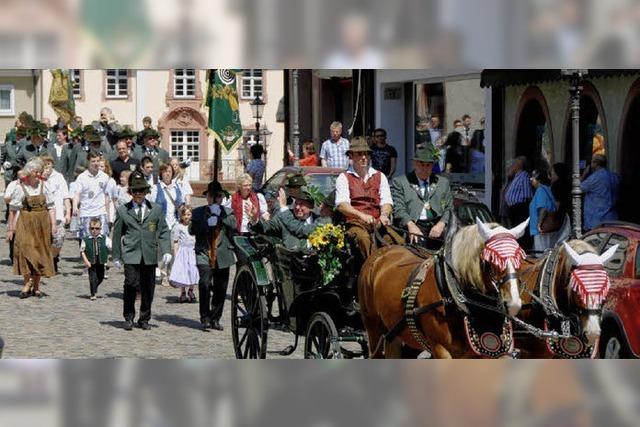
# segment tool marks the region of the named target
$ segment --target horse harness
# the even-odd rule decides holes
[[[418,344],[425,350],[432,352],[423,332],[420,327],[419,318],[423,315],[440,307],[452,307],[462,314],[468,341],[473,351],[480,356],[498,357],[505,354],[513,354],[513,341],[511,324],[504,311],[492,304],[489,297],[479,295],[475,298],[470,298],[464,294],[452,268],[447,259],[446,252],[449,245],[445,245],[446,249],[440,251],[433,256],[422,248],[410,245],[408,249],[417,256],[426,259],[413,270],[401,295],[404,306],[404,315],[383,337],[385,341],[390,342],[394,339],[407,327]],[[429,269],[435,266],[436,287],[442,298],[430,304],[423,306],[417,306],[417,296]],[[479,322],[473,311],[487,311],[502,319],[496,327],[492,325],[497,332],[478,332],[476,327]]]
[[[539,291],[539,296],[527,289],[526,291],[534,301],[533,307],[540,306],[545,314],[544,330],[536,328],[523,322],[518,324],[525,327],[528,333],[545,340],[548,350],[556,356],[570,359],[591,358],[595,350],[592,346],[588,346],[581,337],[581,325],[577,316],[581,314],[590,314],[601,315],[601,310],[582,309],[573,316],[568,316],[561,311],[555,298],[555,277],[560,255],[560,248],[554,248],[545,260],[536,287]],[[549,318],[553,324],[559,324],[560,332],[549,328]],[[571,334],[573,329],[576,334]]]

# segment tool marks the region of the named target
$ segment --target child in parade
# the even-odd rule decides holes
[[[174,249],[175,258],[169,278],[169,283],[173,286],[181,289],[181,293],[179,299],[180,303],[188,302],[193,303],[197,302],[194,292],[194,286],[198,284],[200,276],[196,264],[195,249],[195,237],[189,233],[189,225],[191,224],[192,212],[192,208],[183,205],[179,210],[180,222],[174,225],[171,235]],[[186,290],[188,287],[188,297]]]
[[[105,277],[105,265],[108,260],[109,251],[111,250],[112,245],[110,237],[101,235],[102,225],[101,219],[96,217],[89,220],[89,236],[83,238],[80,246],[81,256],[85,266],[88,270],[90,289],[90,300],[96,300],[97,291],[99,286],[103,281]]]

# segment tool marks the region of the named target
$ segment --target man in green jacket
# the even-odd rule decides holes
[[[391,192],[394,203],[393,212],[396,225],[407,230],[410,234],[410,242],[418,242],[421,236],[427,236],[432,239],[442,238],[446,226],[450,221],[452,213],[453,199],[448,179],[432,173],[432,168],[437,159],[437,149],[430,144],[417,150],[413,158],[414,170],[408,174],[394,178],[391,187]]]
[[[292,208],[287,207],[287,196],[283,188],[279,190],[277,201],[279,206],[274,216],[268,221],[260,219],[252,225],[252,231],[270,235],[275,235],[281,238],[285,247],[292,250],[301,250],[308,249],[307,238],[318,226],[332,222],[330,218],[317,216],[313,211],[314,205],[314,201],[310,193],[303,187],[289,188],[288,194],[295,200]]]
[[[117,208],[113,234],[113,264],[118,269],[123,261],[125,269],[124,294],[124,306],[125,330],[132,330],[135,313],[136,290],[139,286],[141,296],[140,313],[137,325],[144,330],[150,329],[149,323],[155,286],[155,269],[159,262],[159,253],[163,253],[161,261],[165,266],[171,262],[170,231],[167,226],[163,212],[159,205],[150,202],[144,199],[150,188],[144,179],[141,172],[136,171],[129,177],[129,191],[133,199],[128,203]]]
[[[136,145],[131,156],[141,162],[144,157],[152,158],[154,167],[153,172],[154,178],[157,178],[160,164],[169,164],[170,160],[170,156],[168,152],[159,146],[160,134],[154,129],[150,128],[143,132],[143,145]]]
[[[221,204],[223,197],[228,194],[221,186],[218,181],[213,181],[208,184],[207,190],[203,194],[207,196],[207,205],[193,209],[190,233],[196,236],[195,248],[196,256],[196,262],[199,273],[199,311],[203,330],[214,329],[222,331],[223,327],[220,323],[227,291],[229,278],[229,268],[236,263],[231,236],[236,230],[236,218],[232,210],[224,207]]]

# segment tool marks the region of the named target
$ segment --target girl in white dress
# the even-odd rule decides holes
[[[175,258],[171,270],[169,281],[171,285],[181,289],[181,293],[179,299],[180,303],[189,302],[194,303],[197,301],[194,293],[194,287],[199,283],[199,274],[196,263],[195,246],[195,236],[189,234],[189,227],[192,216],[192,208],[183,205],[179,210],[180,222],[175,224],[171,232],[174,248]]]

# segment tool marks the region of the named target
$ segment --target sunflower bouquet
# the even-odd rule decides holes
[[[345,232],[344,227],[331,224],[328,224],[317,227],[309,237],[309,243],[318,255],[318,263],[323,272],[323,281],[322,285],[325,286],[335,279],[341,269],[343,251],[345,247]]]

